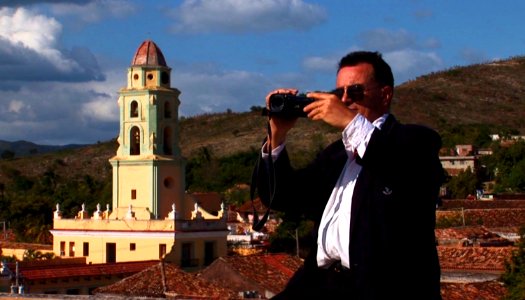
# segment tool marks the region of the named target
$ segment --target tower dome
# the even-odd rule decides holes
[[[151,40],[146,40],[140,45],[135,54],[132,60],[131,66],[145,66],[143,65],[152,66],[160,66],[167,67],[165,59],[163,54],[159,47]]]

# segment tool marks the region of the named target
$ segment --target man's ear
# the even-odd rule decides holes
[[[381,90],[381,94],[383,101],[383,105],[387,106],[385,107],[390,107],[391,102],[393,98],[393,87],[389,86],[384,86]]]

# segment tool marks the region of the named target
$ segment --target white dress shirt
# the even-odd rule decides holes
[[[380,128],[388,115],[384,115],[371,123],[361,115],[357,115],[347,126],[342,133],[342,138],[348,158],[329,199],[325,207],[319,228],[317,244],[317,263],[319,267],[327,267],[336,261],[340,261],[343,266],[350,268],[349,254],[350,224],[353,191],[358,177],[361,170],[361,166],[355,162],[355,155],[364,156],[370,138],[375,128]]]
[[[348,158],[324,210],[318,232],[317,249],[317,263],[319,267],[329,267],[334,261],[340,261],[343,266],[350,268],[349,255],[350,221],[352,197],[355,184],[361,170],[361,166],[355,162],[355,155],[364,156],[370,138],[375,128],[380,128],[389,114],[386,114],[377,119],[372,123],[359,114],[346,126],[342,133],[342,138]],[[272,157],[274,161],[284,148],[284,143],[272,150]],[[263,151],[266,145],[263,145],[262,151],[262,158],[268,159],[268,154]]]

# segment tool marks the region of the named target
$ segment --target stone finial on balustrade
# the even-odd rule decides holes
[[[222,202],[220,208],[221,206],[221,210],[218,213],[219,218],[222,219],[227,219],[228,217],[228,212],[224,202]]]
[[[199,205],[196,201],[194,205],[194,210],[192,212],[192,219],[202,220],[203,218],[202,214],[199,209]]]
[[[179,219],[179,216],[177,210],[176,212],[176,207],[174,202],[172,205],[172,211],[170,212],[169,213],[167,218],[165,219],[174,220]]]
[[[93,213],[93,217],[91,218],[98,220],[104,219],[104,215],[102,211],[100,209],[100,204],[98,203],[96,207],[97,210]]]
[[[85,208],[85,204],[83,203],[81,206],[81,211],[79,211],[76,218],[79,219],[87,219],[89,218],[88,213]]]
[[[56,211],[54,211],[54,219],[62,219],[62,212],[60,210],[60,206],[57,202],[56,207]]]
[[[106,209],[103,213],[103,215],[105,219],[109,219],[109,216],[111,212],[110,209],[110,205],[108,204],[106,204]]]
[[[135,217],[135,213],[132,209],[132,205],[130,204],[125,218],[128,219],[134,219],[132,220],[136,219]]]

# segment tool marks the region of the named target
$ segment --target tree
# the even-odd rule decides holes
[[[518,248],[513,254],[510,261],[505,262],[505,272],[500,279],[505,283],[508,292],[506,297],[502,299],[509,300],[520,300],[525,299],[525,231],[525,227],[520,227],[520,240],[518,244]]]
[[[461,171],[457,176],[451,177],[446,185],[449,192],[451,198],[460,199],[465,199],[469,194],[474,195],[478,186],[478,179],[476,175],[472,171],[469,166],[465,171]]]
[[[13,159],[15,156],[15,152],[8,150],[4,150],[0,155],[1,158],[6,160]]]
[[[515,143],[508,148],[500,147],[495,151],[494,156],[495,163],[494,164],[497,171],[496,176],[496,190],[499,192],[521,192],[525,191],[525,142],[521,141]]]

